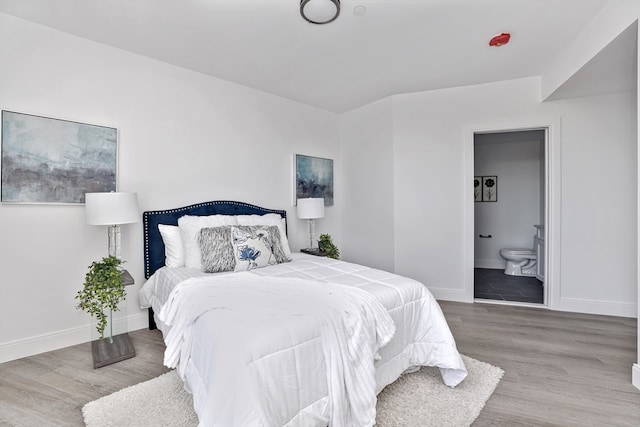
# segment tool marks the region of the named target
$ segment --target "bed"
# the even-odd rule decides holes
[[[403,373],[424,366],[438,366],[445,384],[453,388],[466,378],[467,372],[445,319],[435,299],[424,285],[412,279],[352,263],[290,251],[286,234],[286,212],[233,201],[212,201],[168,210],[148,211],[143,214],[145,281],[139,292],[140,307],[149,309],[150,327],[159,327],[167,345],[164,362],[177,371],[194,400],[194,408],[202,426],[250,425],[327,426],[374,425],[376,395]]]

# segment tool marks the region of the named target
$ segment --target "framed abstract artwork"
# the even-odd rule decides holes
[[[86,192],[105,192],[116,191],[117,175],[117,129],[113,128],[2,110],[1,163],[1,179],[0,198],[1,202],[33,203],[82,204]]]
[[[295,180],[294,185],[294,204],[297,204],[297,199],[302,198],[324,198],[325,205],[333,205],[334,194],[333,193],[334,182],[333,165],[333,160],[297,154],[294,154],[294,161]]]

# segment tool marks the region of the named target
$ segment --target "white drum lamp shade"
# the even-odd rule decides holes
[[[297,215],[299,219],[308,219],[309,243],[309,249],[314,249],[314,240],[315,228],[314,219],[323,218],[325,213],[324,198],[307,198],[305,199],[297,199]]]
[[[323,218],[325,210],[324,202],[324,198],[308,198],[304,199],[297,199],[297,214],[298,218],[303,219],[314,219]]]
[[[90,225],[113,225],[133,223],[139,221],[139,215],[137,199],[137,193],[109,192],[104,192],[100,193],[85,193],[85,211],[86,223]]]

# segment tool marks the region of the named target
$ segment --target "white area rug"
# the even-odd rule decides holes
[[[497,386],[504,373],[500,368],[463,356],[469,375],[455,390],[443,385],[438,368],[423,368],[418,372],[404,375],[394,383],[386,387],[378,396],[376,426],[396,427],[405,426],[416,426],[458,427],[469,426],[474,421]],[[82,408],[86,427],[101,427],[120,426],[139,427],[148,426],[192,427],[197,426],[198,420],[193,410],[191,396],[183,390],[181,382],[175,372],[171,371],[159,377],[124,389],[87,404]]]

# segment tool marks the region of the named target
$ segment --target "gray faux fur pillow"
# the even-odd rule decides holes
[[[289,260],[284,250],[282,245],[280,232],[277,226],[237,226],[241,229],[246,228],[253,229],[252,231],[259,228],[266,228],[268,232],[269,239],[271,244],[271,250],[275,257],[277,264],[282,263],[290,261]]]
[[[230,234],[231,226],[221,226],[217,227],[205,228],[201,229],[198,238],[201,251],[201,262],[203,271],[209,273],[215,273],[220,272],[233,271],[235,267],[235,259]]]

